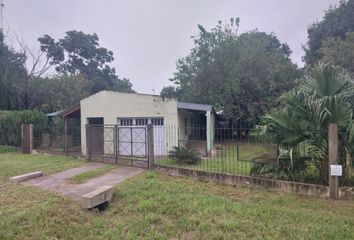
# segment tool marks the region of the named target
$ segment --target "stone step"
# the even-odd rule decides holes
[[[113,193],[113,186],[103,186],[99,188],[82,196],[81,197],[80,202],[82,207],[86,209],[90,209],[102,204],[108,202],[112,199]]]
[[[15,182],[21,182],[29,180],[35,178],[43,176],[45,174],[41,171],[36,171],[38,172],[32,172],[21,175],[10,177],[10,181]]]

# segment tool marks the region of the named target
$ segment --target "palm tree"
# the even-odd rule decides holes
[[[328,174],[327,137],[327,130],[329,123],[338,123],[340,142],[340,159],[344,156],[345,173],[351,176],[352,172],[351,157],[354,153],[354,134],[353,105],[351,99],[353,95],[353,81],[348,73],[341,69],[330,64],[319,63],[305,76],[300,81],[299,86],[284,94],[279,99],[280,106],[264,116],[260,125],[255,128],[254,133],[257,137],[279,144],[281,150],[278,159],[278,166],[258,165],[253,169],[253,173],[271,176],[279,174],[283,178],[300,181],[310,175],[318,175],[321,182],[326,183]]]

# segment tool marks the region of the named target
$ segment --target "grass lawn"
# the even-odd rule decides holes
[[[77,164],[77,160],[66,158],[58,159],[46,156],[11,154],[0,154],[0,239],[342,239],[354,239],[354,201],[332,201],[270,191],[236,187],[215,185],[210,183],[198,182],[190,179],[170,177],[154,171],[148,171],[130,179],[115,188],[115,194],[107,210],[103,212],[83,211],[77,203],[69,199],[50,192],[4,181],[10,173],[19,173],[31,170],[45,170],[51,172]],[[55,162],[55,164],[45,164],[47,160]],[[10,158],[14,161],[3,160]]]
[[[262,158],[271,157],[276,158],[276,146],[272,145],[256,144],[249,144],[230,142],[231,143],[218,144],[219,147],[216,151],[216,155],[212,157],[203,158],[199,163],[195,164],[182,164],[175,161],[169,158],[159,159],[155,160],[157,164],[171,166],[176,166],[180,167],[206,171],[215,172],[229,173],[241,175],[250,175],[250,171],[255,162],[265,160],[267,160]]]
[[[22,154],[14,152],[9,153],[0,153],[0,182],[7,182],[9,177],[22,174],[29,172],[36,171],[42,171],[46,173],[52,173],[79,166],[84,164],[85,162],[82,160],[75,159],[70,157],[58,156],[53,156],[38,154]]]
[[[106,173],[118,167],[117,165],[107,165],[96,169],[79,174],[67,179],[70,183],[78,184],[83,183],[90,179],[97,177]]]

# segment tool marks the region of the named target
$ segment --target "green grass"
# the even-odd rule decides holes
[[[9,177],[22,174],[29,172],[36,171],[42,171],[48,174],[83,165],[85,162],[82,160],[75,159],[70,157],[58,156],[54,156],[38,154],[22,154],[13,152],[11,153],[4,153],[0,154],[0,181],[8,181]]]
[[[12,146],[2,145],[0,145],[0,153],[15,152],[17,151],[16,147]]]
[[[185,178],[170,177],[154,171],[148,171],[130,179],[115,188],[115,194],[107,210],[103,212],[87,211],[81,209],[78,203],[53,193],[35,188],[7,182],[0,180],[0,239],[341,239],[354,239],[354,201],[332,201],[290,194],[247,188],[215,185],[211,183],[199,182]],[[53,172],[60,168],[66,168],[68,159],[64,159],[51,166],[46,167],[47,172]],[[26,172],[25,167],[14,162],[6,167],[7,172]],[[0,160],[0,179],[5,179],[7,175],[3,170],[3,160]],[[26,157],[25,165],[32,168],[32,161],[41,161]],[[18,159],[25,155],[17,154]]]
[[[76,175],[72,177],[67,179],[70,183],[78,184],[86,182],[88,180],[104,174],[112,170],[117,168],[117,165],[107,165],[93,170],[82,173],[83,174]]]
[[[228,143],[226,144],[219,145],[215,156],[202,159],[199,163],[195,164],[182,164],[175,161],[169,158],[161,159],[157,159],[156,162],[157,164],[169,166],[176,166],[185,168],[215,172],[229,173],[233,174],[244,175],[249,176],[251,169],[255,162],[267,160],[266,158],[272,157],[275,158],[276,154],[276,150],[275,146],[270,145],[250,144],[246,144]]]

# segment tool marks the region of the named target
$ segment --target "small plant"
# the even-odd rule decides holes
[[[173,159],[175,161],[179,163],[190,164],[196,164],[201,161],[201,157],[199,153],[193,149],[183,148],[185,147],[178,147],[176,146],[172,149],[174,150],[169,151],[169,157]]]

